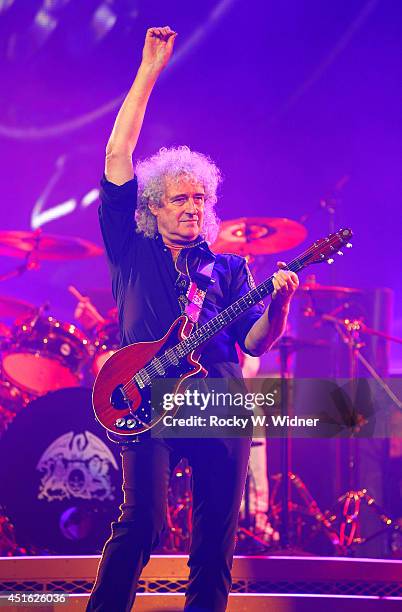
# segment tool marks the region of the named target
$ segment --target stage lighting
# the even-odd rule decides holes
[[[14,0],[0,0],[0,14],[3,12],[7,11],[12,5],[14,2]]]
[[[40,9],[36,15],[34,19],[33,23],[31,27],[31,32],[32,40],[36,49],[39,49],[47,40],[56,28],[58,23],[58,20],[44,9]]]
[[[98,41],[105,37],[113,28],[117,20],[117,16],[108,5],[107,3],[102,3],[96,10],[92,18],[91,23],[91,29],[93,33],[95,41]]]
[[[95,188],[93,188],[82,198],[81,202],[81,206],[85,208],[87,208],[88,207],[99,199],[99,189]]]

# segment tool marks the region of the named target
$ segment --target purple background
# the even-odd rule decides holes
[[[199,3],[119,0],[108,4],[118,17],[114,28],[96,44],[90,23],[101,1],[51,3],[57,26],[42,47],[38,42],[42,33],[31,28],[42,2],[17,0],[6,10],[0,11],[0,70],[2,77],[0,108],[0,184],[4,230],[29,230],[33,206],[59,167],[59,178],[47,197],[47,209],[73,197],[79,202],[74,213],[45,225],[43,231],[82,237],[101,245],[96,202],[84,209],[80,204],[82,197],[98,185],[103,168],[104,150],[118,106],[105,113],[103,107],[126,92],[137,70],[146,27],[168,24],[180,33],[176,43],[175,62],[164,74],[153,93],[136,154],[143,158],[163,146],[184,144],[211,155],[225,175],[217,210],[222,220],[245,216],[282,216],[297,220],[310,213],[307,223],[307,241],[292,252],[266,258],[260,265],[259,276],[271,275],[277,259],[290,259],[316,238],[328,234],[329,214],[318,206],[321,198],[337,197],[336,227],[351,227],[355,232],[354,248],[330,270],[325,266],[314,268],[318,282],[367,288],[388,287],[396,292],[392,332],[402,337],[400,253],[401,249],[401,95],[402,3],[394,1],[364,0],[261,2],[203,0]],[[105,292],[93,300],[103,312],[111,303],[107,265],[103,257],[76,262],[44,262],[40,270],[3,283],[0,294],[12,295],[39,304],[50,301],[50,313],[63,320],[72,320],[76,301],[66,290],[71,282],[84,294],[104,288]],[[402,372],[402,349],[395,344],[392,348],[391,372]],[[3,256],[0,265],[0,275],[21,262]],[[335,188],[345,178],[342,191]],[[91,121],[87,113],[99,115]]]
[[[66,155],[62,176],[48,197],[47,208],[73,197],[80,198],[97,184],[103,167],[103,151],[114,120],[115,109],[78,129],[70,129],[70,122],[100,107],[127,91],[137,67],[146,26],[167,23],[179,32],[176,48],[177,62],[164,75],[152,95],[137,153],[145,157],[162,145],[184,144],[212,155],[225,174],[218,210],[222,220],[245,215],[286,216],[296,220],[315,209],[307,224],[309,234],[306,243],[328,232],[328,215],[318,207],[319,199],[334,194],[339,197],[335,226],[351,226],[355,233],[354,250],[334,266],[335,283],[361,287],[389,286],[396,291],[396,307],[393,332],[402,336],[402,313],[397,303],[402,290],[399,269],[401,240],[400,183],[401,92],[400,75],[402,5],[396,2],[343,1],[324,3],[312,0],[300,2],[204,2],[195,7],[181,0],[168,10],[162,2],[141,3],[115,2],[117,8],[137,7],[138,17],[129,19],[123,11],[113,29],[96,45],[91,43],[88,23],[100,2],[88,2],[84,8],[69,2],[60,12],[58,26],[41,49],[34,50],[30,23],[42,2],[22,3],[17,1],[0,16],[3,83],[0,109],[3,216],[3,229],[29,229],[33,205],[55,169],[56,159]],[[84,293],[94,288],[109,288],[108,273],[103,258],[80,262],[44,263],[40,271],[3,284],[2,291],[38,303],[49,300],[54,315],[71,320],[75,302],[65,289],[71,281]],[[46,224],[43,231],[80,236],[101,244],[95,203],[86,209],[80,207],[71,215]],[[402,356],[394,347],[392,369],[400,371]],[[329,270],[315,268],[319,282],[329,282]],[[17,260],[2,258],[0,272],[10,269]],[[334,186],[345,176],[350,178],[338,195]],[[266,276],[270,273],[276,257],[266,259]],[[57,126],[52,137],[46,137],[48,126]],[[197,29],[198,40],[184,49]],[[222,10],[211,19],[211,12],[218,4]],[[296,251],[283,255],[289,259]]]

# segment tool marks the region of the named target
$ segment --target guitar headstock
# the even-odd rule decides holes
[[[340,230],[332,234],[325,238],[315,241],[312,246],[299,257],[298,258],[302,268],[306,267],[311,264],[321,263],[325,262],[332,264],[336,255],[343,255],[342,247],[351,248],[352,246],[351,241],[353,234],[350,229],[340,229]]]

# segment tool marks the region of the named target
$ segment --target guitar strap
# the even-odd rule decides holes
[[[189,285],[186,295],[188,302],[185,308],[184,312],[195,325],[198,321],[209,283],[210,284],[214,266],[215,260],[203,262],[201,257],[195,273],[194,273]]]
[[[176,266],[181,276],[185,277],[188,281],[179,281],[178,285],[182,287],[188,284],[187,290],[185,294],[179,295],[179,301],[182,312],[187,315],[191,322],[196,324],[200,316],[206,293],[209,285],[215,282],[212,278],[212,274],[214,269],[215,258],[206,257],[202,252],[195,271],[190,274],[188,263],[189,263],[191,249],[186,249],[183,259],[179,256]]]

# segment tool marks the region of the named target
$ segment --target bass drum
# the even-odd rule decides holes
[[[31,402],[23,411],[17,414],[0,441],[0,503],[14,526],[18,545],[26,547],[35,554],[94,554],[99,553],[110,534],[110,523],[117,519],[122,498],[121,485],[122,481],[121,466],[118,445],[109,443],[102,427],[96,422],[92,409],[90,388],[67,388],[52,392]]]

